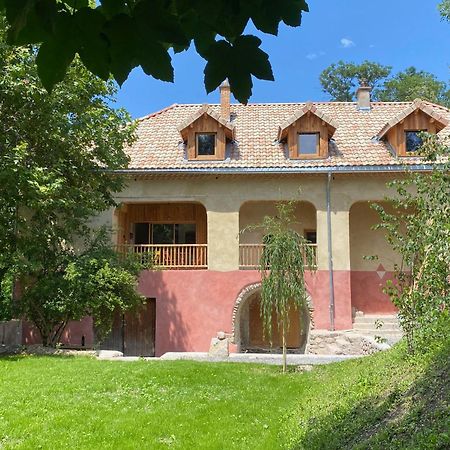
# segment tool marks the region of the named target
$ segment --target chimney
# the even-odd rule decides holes
[[[220,88],[220,93],[221,113],[221,117],[228,121],[230,120],[230,86],[228,80],[226,79],[221,83]]]
[[[370,94],[372,89],[370,86],[369,87],[365,81],[366,80],[361,80],[360,85],[356,92],[357,104],[357,109],[360,111],[370,111],[371,107],[371,98]]]

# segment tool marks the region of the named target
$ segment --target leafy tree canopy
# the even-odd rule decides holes
[[[387,77],[391,71],[391,67],[368,61],[364,61],[362,64],[347,63],[341,60],[337,63],[333,63],[322,72],[320,76],[320,81],[322,86],[322,90],[330,96],[333,101],[353,101],[355,97],[355,93],[357,86],[363,83],[374,88],[378,86],[379,82]]]
[[[374,101],[410,101],[419,98],[450,107],[450,87],[444,82],[437,79],[435,75],[425,71],[419,71],[414,67],[410,67],[389,78],[391,71],[391,67],[368,61],[361,64],[347,63],[340,60],[337,64],[332,64],[321,73],[320,80],[323,91],[329,95],[332,101],[354,101],[357,86],[363,83],[373,88],[372,97]]]
[[[403,262],[395,267],[395,282],[388,281],[385,290],[399,310],[400,323],[405,332],[409,349],[412,353],[415,349],[426,350],[436,344],[432,342],[444,342],[450,331],[450,161],[450,148],[438,138],[424,133],[424,141],[419,153],[428,160],[435,162],[431,173],[410,172],[405,178],[390,182],[389,186],[395,189],[395,194],[387,199],[394,207],[396,213],[391,213],[379,205],[372,205],[380,213],[381,223],[374,228],[384,230],[388,242],[396,252],[400,254]]]
[[[377,90],[374,94],[381,101],[412,101],[417,98],[419,98],[450,107],[450,87],[444,82],[439,80],[432,74],[425,71],[420,71],[413,67],[410,67],[385,81],[382,87]]]
[[[136,290],[137,278],[143,267],[134,255],[121,255],[112,250],[109,235],[101,230],[92,241],[87,242],[83,250],[77,252],[70,248],[59,248],[57,252],[48,252],[46,261],[42,269],[32,274],[32,282],[23,283],[21,298],[13,308],[13,312],[20,317],[27,317],[39,330],[44,346],[53,346],[57,345],[64,330],[70,320],[79,320],[87,316],[94,317],[96,338],[100,340],[111,330],[115,311],[130,309],[141,304],[145,300]]]
[[[197,1],[175,0],[101,0],[97,3],[87,0],[0,0],[0,11],[3,7],[11,27],[8,36],[9,42],[16,45],[40,44],[37,62],[39,76],[47,90],[51,91],[56,84],[64,78],[70,64],[77,54],[87,69],[106,81],[111,74],[120,86],[134,67],[141,66],[145,73],[161,80],[170,81],[174,78],[171,55],[186,50],[193,42],[196,50],[207,62],[204,72],[206,90],[211,93],[225,78],[229,80],[232,92],[239,101],[247,103],[252,91],[252,76],[266,80],[274,80],[267,53],[260,50],[261,40],[253,35],[244,35],[245,28],[250,21],[262,32],[277,35],[280,22],[295,27],[300,26],[303,12],[309,11],[306,0],[220,0]]]
[[[450,21],[450,0],[443,0],[438,6],[440,14],[444,20]]]
[[[122,189],[124,181],[101,170],[105,167],[115,169],[127,167],[128,159],[123,149],[134,138],[134,127],[125,111],[112,108],[115,90],[113,81],[105,82],[89,72],[76,58],[68,69],[67,82],[58,84],[49,95],[39,80],[35,65],[36,53],[33,47],[11,47],[6,42],[6,22],[0,15],[0,318],[7,319],[11,314],[11,297],[19,298],[21,293],[28,296],[35,312],[37,303],[51,297],[58,302],[58,308],[63,309],[62,300],[64,288],[56,288],[63,274],[91,232],[88,225],[89,218],[114,206],[113,193]],[[29,310],[25,310],[27,317],[32,318]]]

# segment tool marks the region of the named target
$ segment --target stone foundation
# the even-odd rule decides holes
[[[334,332],[319,330],[312,330],[309,336],[305,354],[320,355],[366,355],[389,349],[390,345],[379,343],[373,338],[349,331],[338,331]]]

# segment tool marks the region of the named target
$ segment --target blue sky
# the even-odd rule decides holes
[[[366,59],[392,66],[394,73],[412,65],[435,74],[441,80],[449,81],[450,51],[450,24],[441,21],[437,9],[438,0],[379,0],[375,1],[349,0],[307,0],[311,11],[304,15],[301,28],[292,28],[281,24],[279,35],[275,37],[258,33],[250,26],[248,31],[259,36],[263,40],[262,49],[269,54],[275,77],[275,82],[254,80],[253,95],[249,102],[292,102],[312,100],[316,101],[327,100],[326,94],[321,91],[319,76],[322,70],[330,64],[339,60],[360,62]],[[165,83],[148,77],[139,69],[135,69],[119,91],[117,105],[124,107],[136,118],[161,109],[173,103],[218,103],[218,91],[207,96],[203,83],[203,71],[205,62],[191,47],[188,51],[174,56],[175,83]]]

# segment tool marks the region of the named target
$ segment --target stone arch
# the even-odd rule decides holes
[[[241,315],[244,305],[256,294],[261,290],[261,282],[256,282],[246,286],[242,289],[237,297],[233,308],[232,319],[232,331],[231,342],[237,346],[237,351],[241,352]],[[306,340],[304,347],[304,349],[308,349],[311,331],[314,329],[314,325],[313,318],[314,308],[311,296],[308,293],[307,302],[307,306],[308,314],[306,326],[307,331]]]

